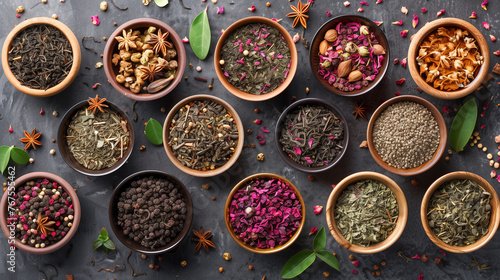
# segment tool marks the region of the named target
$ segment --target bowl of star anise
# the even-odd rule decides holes
[[[145,101],[155,100],[164,96],[173,90],[181,80],[186,64],[186,54],[182,41],[173,28],[159,20],[147,18],[140,18],[126,22],[115,30],[111,35],[105,47],[103,61],[105,72],[108,80],[115,89],[123,95],[134,100]]]

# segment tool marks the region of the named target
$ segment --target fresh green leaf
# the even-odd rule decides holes
[[[106,229],[103,227],[100,232],[99,238],[103,237],[101,238],[105,239],[102,241],[105,241],[109,239],[109,235]]]
[[[104,247],[104,251],[107,255],[108,254],[109,250],[108,248]]]
[[[154,0],[155,4],[160,7],[163,7],[169,4],[169,0]]]
[[[468,142],[470,137],[472,134],[476,123],[478,110],[476,102],[474,98],[472,98],[463,105],[455,117],[451,126],[449,134],[449,141],[450,145],[457,153],[463,149]]]
[[[189,39],[191,47],[193,51],[198,58],[202,60],[206,58],[208,54],[210,48],[211,38],[211,34],[207,11],[208,5],[207,8],[194,19],[191,26],[189,34]]]
[[[111,241],[113,240],[108,239],[107,241],[103,243],[103,244],[106,249],[115,250],[115,246],[113,242]]]
[[[104,242],[102,240],[98,239],[96,240],[95,240],[92,246],[92,249],[95,250],[102,246]]]
[[[321,227],[321,228],[317,233],[313,241],[313,249],[316,253],[317,252],[325,247],[326,243],[326,236],[325,232],[324,227]]]
[[[281,277],[285,279],[290,279],[295,277],[302,273],[306,269],[313,263],[316,257],[315,253],[311,250],[305,250],[296,254],[290,258],[284,266],[281,273]]]
[[[145,133],[147,137],[150,142],[156,145],[161,145],[163,142],[163,130],[162,126],[159,122],[152,118],[151,117],[147,124],[145,129]]]
[[[0,170],[2,174],[5,170],[9,162],[11,153],[12,147],[4,146],[0,146]]]
[[[323,250],[316,251],[316,256],[318,257],[333,268],[339,271],[339,263],[336,257],[330,252],[326,250],[322,249]]]
[[[26,151],[22,149],[16,147],[12,147],[11,153],[11,157],[14,161],[15,162],[19,164],[24,164],[28,163],[30,157]]]

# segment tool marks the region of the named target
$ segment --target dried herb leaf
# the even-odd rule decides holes
[[[189,34],[189,41],[192,49],[195,54],[198,58],[204,60],[207,56],[210,48],[211,38],[211,34],[207,11],[208,5],[207,8],[194,19],[191,26]]]
[[[316,252],[316,256],[318,257],[333,268],[339,271],[339,263],[337,258],[330,252],[322,249],[322,250]]]
[[[25,150],[15,147],[11,147],[10,157],[11,155],[11,157],[14,161],[15,162],[19,164],[24,164],[28,163],[29,159],[30,158],[28,154]]]
[[[1,173],[3,173],[7,166],[10,159],[10,155],[12,148],[13,147],[4,146],[0,146],[0,169]]]
[[[477,106],[476,102],[474,98],[472,98],[463,105],[455,117],[452,124],[450,128],[449,137],[449,141],[450,145],[457,153],[464,148],[473,132],[476,123],[477,117]]]
[[[156,145],[161,145],[163,142],[162,133],[163,135],[163,130],[162,126],[159,122],[152,118],[147,122],[147,124],[145,129],[145,133],[147,137],[150,142]]]
[[[316,257],[314,251],[310,250],[304,250],[292,256],[287,262],[283,268],[280,276],[284,279],[290,279],[295,277],[302,273],[306,269],[313,263]]]
[[[163,7],[169,4],[169,0],[154,0],[155,4],[160,7]]]

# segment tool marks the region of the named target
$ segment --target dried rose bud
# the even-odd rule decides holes
[[[314,214],[318,215],[319,214],[322,212],[323,208],[323,206],[317,205],[313,207],[314,209]]]
[[[421,257],[421,261],[424,262],[424,263],[429,261],[429,256],[425,254],[424,253]]]
[[[376,3],[377,4],[382,3],[384,1],[382,0],[377,0]]]
[[[182,40],[183,43],[189,43],[189,39],[185,36]]]
[[[485,29],[490,30],[490,24],[486,22],[483,22],[482,24]]]
[[[405,59],[401,60],[401,66],[405,68],[406,68],[407,62],[407,58],[403,58]]]
[[[407,8],[403,6],[401,9],[401,12],[406,15],[408,14],[408,9]]]
[[[222,6],[223,7],[218,8],[220,7],[217,7],[217,11],[216,14],[223,14],[224,12],[224,7]]]
[[[486,4],[487,5],[488,4],[488,0],[484,0],[482,4],[481,3],[481,7],[485,10],[487,10]]]
[[[356,11],[361,13],[365,10],[364,9],[360,7],[361,8],[357,8],[359,9]]]
[[[253,5],[249,8],[248,9],[249,11],[254,12],[256,8],[255,5]]]
[[[326,13],[329,18],[331,15],[331,13],[327,10],[326,9]]]
[[[436,257],[434,261],[435,263],[439,265],[440,264],[442,263],[442,259],[440,257]]]
[[[346,1],[342,4],[346,7],[350,6],[350,2],[348,1]]]
[[[445,13],[445,9],[443,9],[438,12],[437,13],[437,17],[438,17],[444,14]]]
[[[296,43],[300,40],[300,36],[299,33],[296,33],[293,37],[293,42]]]
[[[382,25],[383,23],[383,21],[374,21],[374,23],[378,26]]]
[[[492,42],[495,42],[496,41],[496,37],[490,34],[490,38]]]
[[[310,235],[314,234],[317,230],[317,227],[313,227],[312,229],[311,227],[311,230],[309,234]]]
[[[426,13],[428,11],[427,8],[423,7],[422,6],[421,11],[422,13]]]
[[[41,114],[39,115],[44,115],[45,112],[44,112],[43,108],[42,108],[39,113]]]
[[[369,30],[367,26],[363,25],[362,25],[359,30],[360,34],[367,35],[369,34]]]
[[[408,30],[404,30],[400,32],[401,37],[403,38],[407,37],[408,33]]]
[[[496,171],[492,170],[490,173],[490,177],[493,178],[497,177],[496,176]]]
[[[397,21],[391,23],[394,25],[401,25],[399,26],[403,25],[403,21],[401,20]]]
[[[358,260],[354,260],[356,261],[352,261],[352,264],[356,267],[358,267],[360,263],[360,261]]]
[[[474,19],[478,18],[477,17],[477,16],[476,12],[473,11],[469,17],[469,18]]]
[[[360,2],[360,5],[363,6],[364,5],[368,6],[369,4],[365,1]]]
[[[9,127],[9,131],[8,129],[9,133],[12,133],[14,131],[11,124]]]
[[[399,87],[400,86],[405,82],[405,78],[402,78],[398,80],[397,79],[396,83]]]
[[[395,65],[399,63],[399,59],[397,58],[395,58],[393,62],[394,66]]]
[[[413,15],[412,26],[414,28],[416,28],[417,24],[418,26],[419,21],[419,17],[415,14]]]

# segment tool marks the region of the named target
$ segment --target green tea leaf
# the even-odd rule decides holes
[[[191,26],[189,34],[189,39],[191,47],[193,51],[198,58],[204,60],[207,56],[210,48],[211,38],[211,34],[207,11],[208,5],[207,8],[194,19]]]
[[[157,121],[155,119],[151,118],[147,123],[145,130],[145,133],[147,137],[150,142],[156,145],[161,145],[163,142],[163,129],[161,124]]]
[[[10,159],[10,155],[12,148],[13,147],[4,146],[0,146],[0,170],[2,174],[6,168]]]
[[[450,145],[457,153],[463,149],[468,142],[470,137],[472,134],[476,123],[478,110],[476,102],[474,98],[472,98],[463,105],[455,117],[452,124],[450,128],[449,137],[449,141]]]
[[[326,250],[320,250],[316,252],[316,256],[318,257],[333,268],[339,271],[339,263],[336,257],[330,252]]]
[[[326,236],[325,232],[324,227],[321,227],[321,228],[317,233],[313,241],[313,249],[316,253],[317,252],[325,247],[326,243]]]
[[[160,7],[163,7],[169,4],[169,0],[154,0],[155,4]]]
[[[109,235],[106,229],[103,227],[100,232],[100,234],[98,238],[103,241],[107,241],[109,239]]]
[[[103,244],[106,249],[115,250],[115,246],[111,239],[108,239],[107,241],[103,243]]]
[[[98,239],[97,240],[96,239],[92,245],[92,249],[95,250],[102,246],[103,245],[103,241]]]
[[[306,269],[313,263],[316,257],[315,253],[311,250],[303,250],[292,257],[287,261],[283,268],[281,273],[281,277],[285,279],[290,279],[295,277],[302,273]]]
[[[30,157],[26,151],[22,149],[16,147],[12,147],[11,153],[11,157],[14,161],[15,162],[19,164],[25,164],[29,162]]]

